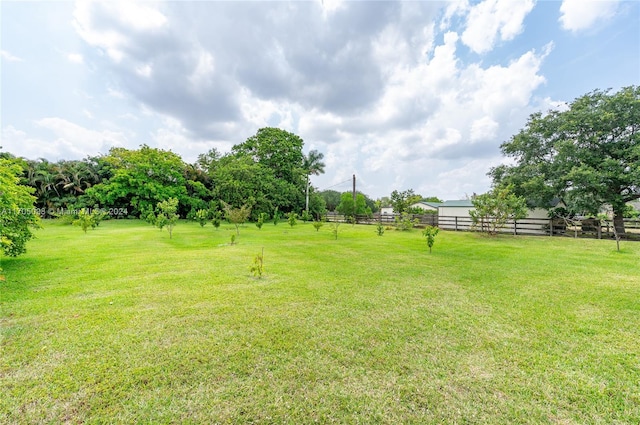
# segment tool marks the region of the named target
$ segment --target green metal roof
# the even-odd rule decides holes
[[[473,207],[473,204],[471,200],[448,200],[438,206],[440,207]]]

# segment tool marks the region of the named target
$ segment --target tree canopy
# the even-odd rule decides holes
[[[391,204],[393,207],[394,212],[400,214],[406,211],[413,204],[417,202],[421,201],[422,197],[415,193],[413,189],[409,189],[404,191],[399,191],[395,190],[391,193],[390,200]]]
[[[257,163],[271,170],[276,178],[298,185],[303,188],[301,180],[304,175],[302,168],[304,157],[302,150],[304,142],[299,136],[281,129],[268,127],[259,129],[256,134],[250,137],[243,143],[233,146],[232,152],[239,156],[249,156]]]
[[[178,214],[182,217],[195,218],[197,211],[220,208],[223,201],[234,207],[249,205],[254,219],[263,213],[271,216],[275,210],[281,213],[306,211],[319,218],[325,211],[325,202],[309,183],[309,176],[324,173],[323,154],[314,149],[303,155],[303,140],[296,135],[277,128],[262,128],[244,142],[236,145],[227,154],[221,154],[215,147],[200,155],[193,164],[186,164],[177,153],[142,145],[139,149],[111,148],[107,154],[81,160],[50,162],[45,159],[19,161],[22,168],[22,183],[33,188],[37,199],[35,205],[47,214],[55,216],[59,212],[75,214],[83,208],[97,207],[115,209],[133,217],[155,216],[159,203],[175,197],[178,201]],[[16,159],[7,152],[6,158]]]
[[[139,150],[130,150],[123,148],[112,148],[104,159],[112,169],[112,176],[107,180],[87,190],[87,194],[101,206],[120,207],[130,209],[129,213],[136,216],[153,211],[158,203],[171,198],[175,198],[187,205],[186,180],[184,176],[185,165],[180,156],[172,152],[158,149],[143,145]]]
[[[473,209],[469,211],[474,228],[480,228],[480,231],[486,231],[493,235],[497,234],[498,230],[504,226],[508,220],[517,220],[527,217],[527,209],[526,200],[522,197],[515,195],[509,185],[505,187],[495,187],[489,192],[479,195],[474,195],[472,198]]]
[[[5,255],[14,257],[26,252],[26,244],[33,236],[31,229],[39,227],[39,216],[34,206],[35,198],[32,194],[34,189],[20,184],[20,176],[24,170],[17,159],[0,158],[0,246]]]
[[[490,172],[495,185],[512,185],[516,194],[525,197],[534,206],[548,207],[553,198],[561,197],[570,209],[579,213],[596,215],[603,206],[610,205],[614,213],[614,224],[618,233],[624,233],[623,215],[626,203],[640,198],[640,87],[630,86],[616,92],[596,90],[574,100],[566,109],[550,111],[546,114],[536,113],[530,116],[524,128],[501,146],[503,154],[515,161],[515,165],[504,165],[493,168]]]

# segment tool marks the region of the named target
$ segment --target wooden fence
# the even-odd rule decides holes
[[[601,238],[614,238],[613,225],[609,220],[588,219],[568,222],[562,219],[525,218],[516,221],[510,220],[501,228],[497,230],[501,233],[506,233],[517,235],[561,236]],[[425,214],[423,215],[409,215],[410,220],[418,220],[416,227],[437,226],[443,230],[462,231],[468,231],[481,230],[474,227],[470,217],[452,216],[439,216],[435,214]],[[356,216],[356,224],[374,224],[381,223],[388,226],[394,226],[398,214],[376,214],[369,216]],[[626,238],[640,240],[640,219],[625,219]],[[327,213],[326,220],[332,222],[347,222],[344,216],[336,213]]]

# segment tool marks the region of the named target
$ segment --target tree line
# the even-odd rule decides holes
[[[303,152],[303,140],[295,134],[276,128],[263,128],[244,142],[234,146],[229,153],[223,155],[215,148],[199,156],[194,164],[185,163],[177,153],[142,145],[139,149],[111,148],[106,155],[88,157],[81,160],[66,160],[51,162],[42,158],[37,160],[16,158],[7,153],[2,154],[6,159],[13,158],[22,168],[21,183],[32,188],[36,207],[46,218],[72,211],[95,208],[121,212],[127,216],[143,218],[156,212],[157,204],[171,198],[178,200],[177,213],[181,218],[195,218],[195,213],[202,209],[214,211],[223,209],[223,202],[233,206],[250,205],[253,220],[263,213],[273,216],[275,210],[283,214],[293,211],[305,211],[314,216],[323,214],[325,207],[324,200],[310,184],[309,177],[324,172],[323,154],[312,149],[306,156]]]

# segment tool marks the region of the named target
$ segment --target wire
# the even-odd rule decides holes
[[[352,179],[349,179],[342,182],[337,183],[333,185],[326,187],[319,191],[324,191],[329,189],[343,184],[352,182]]]

